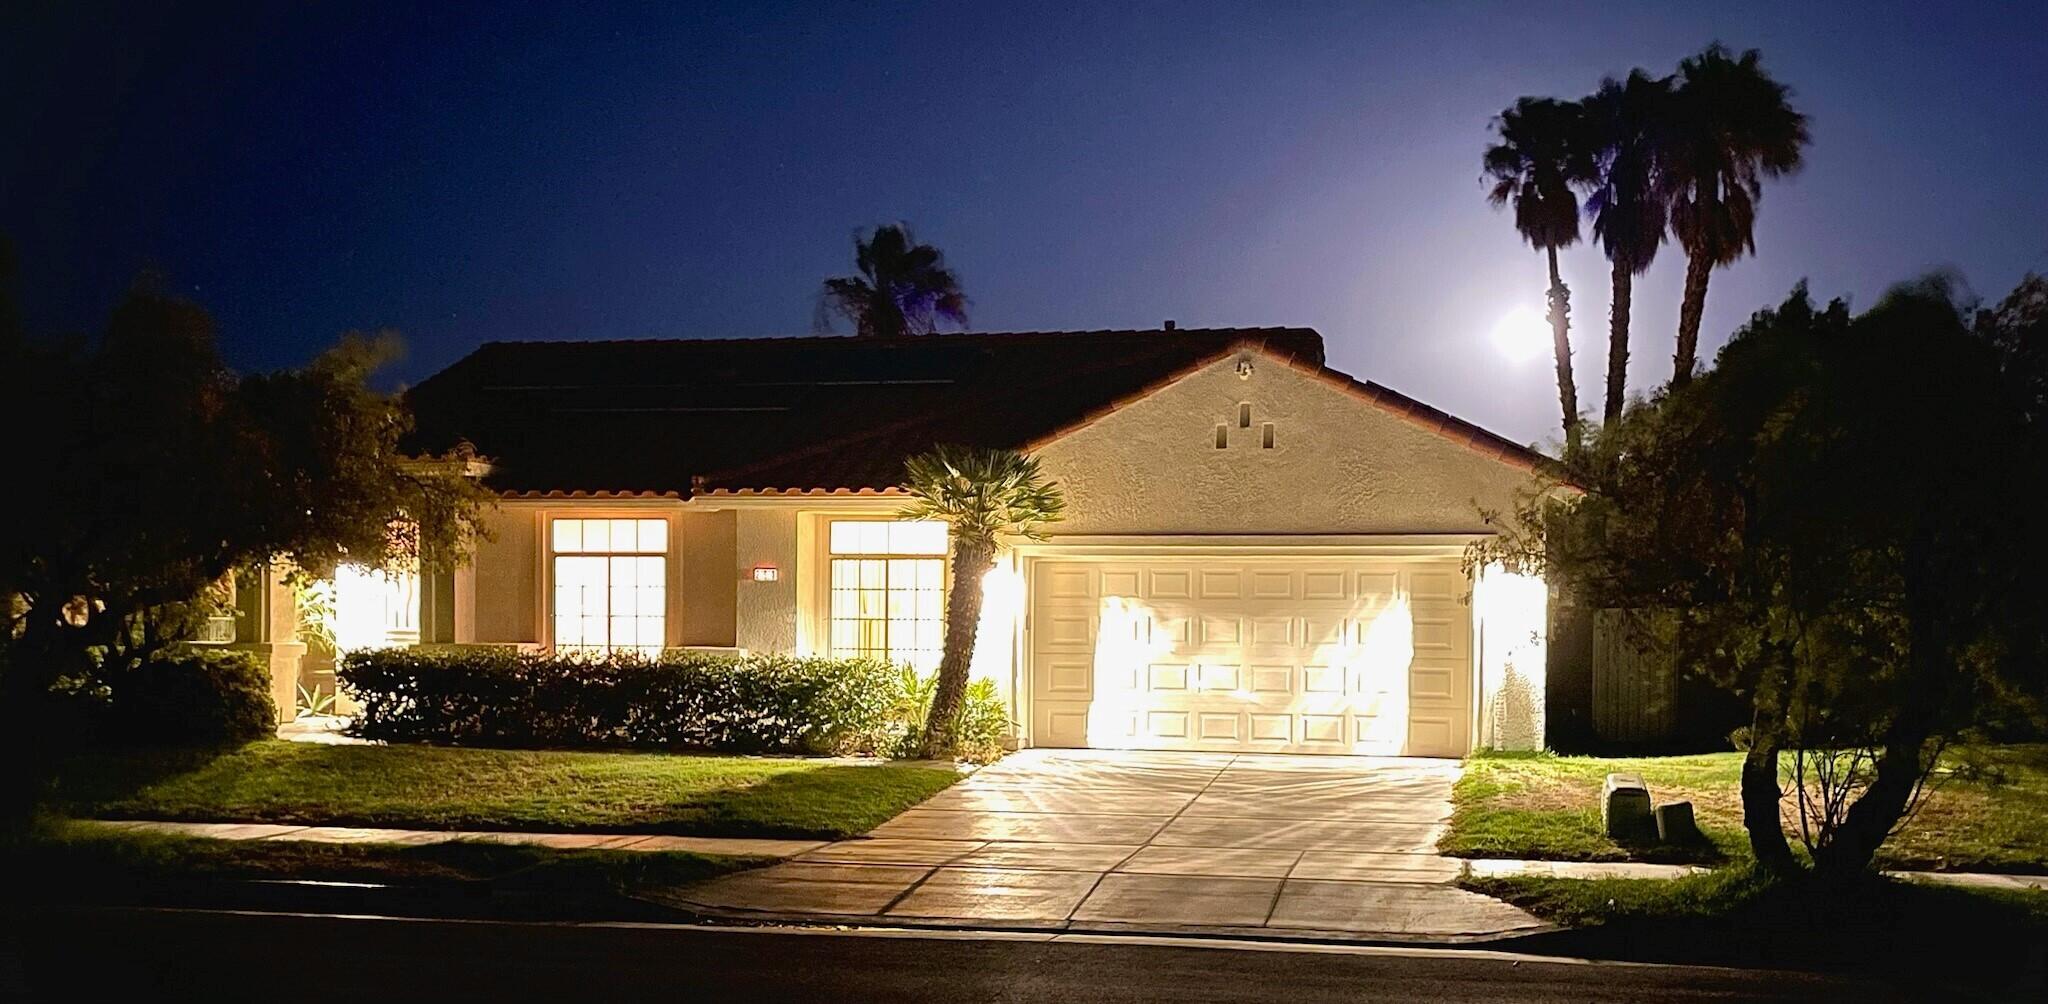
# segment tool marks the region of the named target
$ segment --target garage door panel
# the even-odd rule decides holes
[[[1190,666],[1183,664],[1153,664],[1147,668],[1146,681],[1146,689],[1154,694],[1162,692],[1181,693],[1189,690]]]
[[[1241,743],[1246,737],[1244,722],[1245,715],[1239,713],[1198,712],[1197,717],[1197,738],[1205,742]]]
[[[1349,598],[1346,573],[1340,570],[1305,570],[1302,574],[1302,600],[1343,600]]]
[[[1274,695],[1286,697],[1295,693],[1294,680],[1296,673],[1296,667],[1289,665],[1253,665],[1249,671],[1249,692],[1254,695]]]
[[[1456,688],[1460,673],[1456,664],[1435,660],[1426,661],[1418,658],[1409,670],[1410,686],[1409,691],[1411,699],[1422,701],[1435,700],[1449,702],[1456,698]]]
[[[1051,646],[1076,650],[1087,650],[1093,647],[1095,631],[1098,618],[1091,612],[1063,610],[1051,612],[1040,618],[1038,628],[1043,637],[1042,643]]]
[[[1282,744],[1292,744],[1294,715],[1286,713],[1254,713],[1248,713],[1249,737],[1253,743]]]
[[[1198,667],[1198,689],[1205,693],[1234,693],[1240,690],[1243,677],[1242,668],[1236,664],[1204,663]]]
[[[1063,659],[1047,660],[1041,667],[1042,676],[1039,688],[1042,692],[1060,697],[1077,696],[1084,699],[1092,694],[1094,667],[1091,661]]]
[[[1067,599],[1094,599],[1097,595],[1097,572],[1085,566],[1057,567],[1045,576],[1045,598],[1054,600]]]
[[[1184,740],[1189,738],[1191,713],[1187,711],[1173,711],[1153,710],[1145,713],[1145,735],[1151,738],[1169,740]]]
[[[1189,599],[1193,597],[1192,572],[1184,569],[1162,570],[1155,569],[1148,572],[1145,599]]]
[[[1257,558],[1229,559],[1166,558],[1109,562],[1042,559],[1033,575],[1032,668],[1034,741],[1042,744],[1177,749],[1457,755],[1463,752],[1470,682],[1470,616],[1463,602],[1466,585],[1454,562]]]

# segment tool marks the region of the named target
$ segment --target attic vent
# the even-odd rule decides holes
[[[1228,427],[1222,423],[1215,426],[1214,445],[1216,449],[1227,449],[1228,445]]]
[[[1250,403],[1240,403],[1238,411],[1238,427],[1247,429],[1251,427],[1252,411],[1252,407]]]
[[[1273,449],[1275,446],[1275,426],[1271,423],[1264,423],[1262,427],[1262,449]]]

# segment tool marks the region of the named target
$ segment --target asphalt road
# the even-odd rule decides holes
[[[1567,961],[1441,950],[1260,950],[1184,943],[861,935],[844,933],[599,925],[559,925],[140,910],[80,910],[34,917],[0,968],[0,988],[33,1000],[380,1001],[836,1001],[1284,1001],[1290,1004],[1359,1000],[1437,1002],[1804,1001],[1852,1000],[1862,1004],[1911,999],[1896,988],[1784,973]]]

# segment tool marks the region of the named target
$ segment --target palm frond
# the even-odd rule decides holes
[[[852,322],[860,335],[886,337],[937,332],[942,321],[965,327],[969,302],[961,290],[958,275],[944,265],[942,253],[930,245],[917,243],[905,224],[879,226],[867,236],[855,235],[855,263],[859,276],[827,280],[825,294],[834,311]]]
[[[903,487],[911,497],[900,512],[901,518],[944,520],[959,537],[991,541],[1004,534],[1038,538],[1041,526],[1063,519],[1066,500],[1056,484],[1046,480],[1036,458],[1011,450],[942,445],[907,460]]]

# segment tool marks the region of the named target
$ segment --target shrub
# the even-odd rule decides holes
[[[659,747],[818,754],[887,753],[894,748],[901,691],[897,668],[875,660],[763,655],[736,657],[677,652],[652,660],[627,656],[595,660],[576,660],[487,648],[369,650],[350,654],[338,669],[341,683],[362,706],[351,731],[369,739],[519,747]]]
[[[978,763],[990,762],[1002,756],[1011,724],[1007,709],[992,681],[984,678],[970,681],[958,733],[958,754],[961,759]],[[895,751],[896,756],[906,758],[915,756],[922,742],[923,731],[936,689],[936,676],[925,677],[906,667],[900,670],[901,702],[896,716],[903,730]]]
[[[268,673],[262,661],[254,654],[239,650],[172,649],[114,679],[107,716],[124,741],[176,745],[188,745],[245,742],[272,734],[277,726]]]

